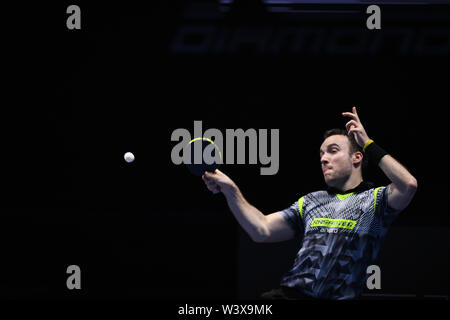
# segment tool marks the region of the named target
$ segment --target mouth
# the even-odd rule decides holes
[[[326,168],[323,168],[323,172],[324,174],[328,171],[332,169],[328,167],[324,167]]]

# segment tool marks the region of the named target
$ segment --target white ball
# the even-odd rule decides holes
[[[129,163],[134,161],[135,157],[134,156],[131,152],[126,152],[128,153],[125,153],[124,157],[125,161]]]

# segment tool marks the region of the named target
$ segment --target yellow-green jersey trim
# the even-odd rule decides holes
[[[340,200],[344,200],[345,199],[355,193],[353,192],[345,194],[336,194],[336,195]]]
[[[377,197],[378,191],[382,188],[384,187],[377,187],[376,189],[375,187],[374,194],[374,204],[373,209],[374,207],[374,213],[376,210]]]
[[[301,197],[298,201],[299,210],[301,218],[303,219],[303,205],[304,197]]]

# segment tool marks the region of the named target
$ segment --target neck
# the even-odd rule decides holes
[[[332,187],[339,190],[343,193],[347,192],[347,191],[357,187],[363,180],[361,175],[359,174],[356,174],[352,175],[347,179],[341,183],[336,185]]]

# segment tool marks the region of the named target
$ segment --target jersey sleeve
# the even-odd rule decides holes
[[[387,198],[388,186],[383,186],[385,187],[380,187],[375,189],[375,193],[376,199],[375,203],[376,209],[381,216],[383,220],[385,225],[390,225],[393,221],[399,214],[402,211],[390,207],[388,204]]]
[[[296,236],[297,235],[303,232],[304,227],[303,222],[303,197],[298,201],[294,203],[289,207],[281,211],[281,213],[284,218],[290,226],[295,232]]]

